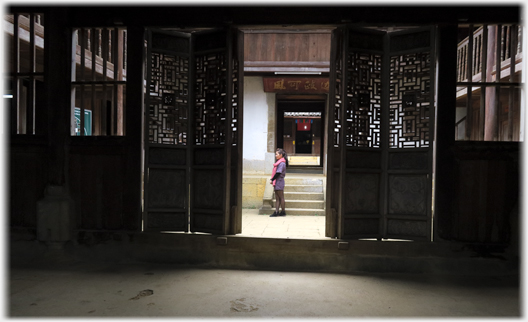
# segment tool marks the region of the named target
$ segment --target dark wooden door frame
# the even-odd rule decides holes
[[[321,134],[320,151],[320,164],[317,166],[324,168],[325,164],[324,149],[327,136],[328,136],[325,130],[326,118],[327,94],[323,94],[321,95],[277,95],[276,98],[276,148],[283,146],[283,140],[284,112],[288,111],[295,112],[321,112],[321,123],[320,130]],[[283,107],[284,104],[303,104],[314,105],[309,107],[303,106],[291,106]]]

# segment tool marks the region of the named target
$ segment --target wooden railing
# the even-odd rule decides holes
[[[459,121],[455,122],[455,140],[472,140],[483,141],[502,140],[506,141],[519,140],[522,124],[519,117],[520,111],[520,100],[516,98],[519,94],[519,89],[522,84],[522,44],[523,38],[521,25],[482,25],[469,27],[469,36],[458,44],[457,55],[457,113],[466,114]]]
[[[482,69],[484,65],[483,59],[484,55],[484,47],[489,40],[483,38],[485,37],[484,29],[485,25],[474,30],[472,37],[473,42],[471,47],[473,48],[471,57],[469,57],[470,45],[469,47],[470,40],[469,36],[458,44],[457,55],[457,82],[478,82],[482,80]],[[500,27],[502,37],[500,46],[501,60],[501,72],[500,79],[510,76],[510,68],[512,63],[517,64],[522,61],[522,27],[515,25],[505,25]],[[471,78],[468,74],[470,70],[468,63],[471,60]],[[496,77],[496,69],[494,65],[492,74]],[[512,41],[515,46],[512,50]],[[512,51],[514,55],[512,60]]]
[[[458,44],[457,55],[457,81],[460,82],[464,81],[468,81],[468,68],[469,42],[469,37],[468,37]],[[472,76],[472,80],[476,76],[480,77],[481,70],[482,64],[481,65],[482,50],[483,28],[484,27],[480,27],[474,32],[473,37],[473,55]]]
[[[20,30],[19,32],[19,36],[21,40],[29,43],[30,39],[29,35],[30,29],[30,20],[29,15],[18,15],[18,22]],[[35,45],[40,48],[44,48],[44,27],[42,24],[42,15],[38,14],[34,15],[35,22],[34,26],[35,30],[35,37],[36,35]],[[4,32],[10,35],[14,35],[14,16],[11,14],[7,15],[4,15]]]
[[[116,54],[115,48],[112,48],[112,45],[117,46],[117,42],[111,37],[116,37],[114,29],[98,28],[86,28],[82,36],[79,35],[79,30],[75,30],[76,46],[76,64],[81,67],[81,46],[81,42],[84,42],[84,66],[90,70],[94,65],[96,74],[101,75],[106,74],[107,79],[114,80],[114,65],[118,57],[114,57]],[[126,46],[124,46],[122,59],[123,69],[122,71],[123,79],[126,79],[126,50]],[[126,37],[126,31],[124,31],[124,37]],[[91,61],[95,58],[95,64]],[[122,41],[126,42],[126,38]],[[93,53],[95,50],[95,56]],[[90,33],[95,32],[95,34]],[[116,52],[121,53],[121,51]]]

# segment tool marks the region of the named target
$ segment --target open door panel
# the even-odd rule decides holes
[[[144,191],[144,229],[151,231],[188,231],[188,216],[189,204],[188,200],[190,147],[192,143],[189,137],[190,86],[191,76],[189,69],[191,58],[191,40],[190,35],[186,34],[166,32],[157,30],[149,30],[147,34],[147,85],[145,99],[145,136],[144,140],[145,152]]]
[[[328,212],[327,219],[331,218],[333,222],[327,225],[327,236],[332,237],[356,239],[365,238],[397,238],[419,240],[430,240],[432,169],[432,130],[434,122],[434,94],[433,37],[431,28],[413,29],[402,32],[389,33],[385,31],[342,27],[334,31],[331,78],[332,82],[328,125],[329,131],[329,164],[327,184],[327,191],[331,191],[327,206]]]
[[[147,109],[145,143],[145,230],[185,231],[221,234],[234,234],[240,232],[241,220],[241,209],[237,206],[241,201],[241,147],[240,104],[241,96],[239,85],[241,74],[238,62],[236,32],[229,29],[222,29],[185,34],[172,32],[149,30],[147,81],[149,85],[146,102]]]

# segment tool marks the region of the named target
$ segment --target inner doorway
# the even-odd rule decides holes
[[[323,156],[325,137],[324,133],[326,97],[322,95],[295,96],[297,97],[279,96],[277,99],[277,121],[276,126],[277,147],[282,147],[288,154],[290,165],[294,169],[301,170],[313,167],[318,168],[319,172],[323,173]]]
[[[273,189],[269,182],[269,178],[271,174],[271,166],[274,161],[270,159],[268,173],[261,176],[264,182],[263,195],[255,209],[249,208],[243,209],[242,226],[242,236],[274,238],[325,239],[326,219],[325,201],[326,193],[326,178],[324,150],[326,137],[324,124],[328,98],[326,94],[296,95],[276,94],[274,105],[269,106],[275,116],[268,119],[268,128],[275,128],[275,133],[271,133],[276,139],[273,145],[268,147],[270,152],[274,152],[276,148],[284,148],[288,156],[289,166],[287,167],[286,184],[284,191],[286,203],[286,217],[269,217],[276,209],[276,200]],[[248,182],[259,179],[259,175],[252,175],[244,173],[246,187],[244,191],[250,191],[251,187]],[[254,141],[245,144],[244,149],[254,149],[258,143]],[[251,124],[252,118],[247,118],[247,124]],[[252,96],[253,92],[247,91],[248,96]]]

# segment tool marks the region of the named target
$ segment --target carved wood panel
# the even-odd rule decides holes
[[[423,239],[430,235],[431,180],[429,175],[431,170],[431,141],[432,125],[434,120],[432,63],[434,55],[428,48],[430,31],[419,30],[389,33],[379,31],[350,29],[347,38],[348,42],[340,61],[336,61],[335,97],[333,106],[334,122],[330,124],[334,139],[334,151],[346,148],[333,162],[340,160],[341,181],[339,203],[344,207],[339,213],[341,220],[341,237],[354,238],[402,238]],[[343,148],[337,139],[341,134],[346,136],[341,137]]]
[[[147,183],[147,188],[149,192],[149,196],[147,206],[150,208],[175,208],[184,209],[187,203],[186,200],[187,193],[186,180],[186,170],[160,169],[149,169],[149,180]]]
[[[426,187],[427,179],[426,175],[397,175],[389,175],[389,207],[388,214],[413,215],[426,215],[426,208],[427,204],[426,195],[427,190]]]
[[[373,173],[347,173],[345,177],[344,192],[346,196],[345,205],[345,214],[379,214],[380,182],[380,175]]]
[[[430,104],[431,100],[430,57],[430,52],[415,53],[395,56],[391,56],[390,61],[390,110],[389,115],[390,121],[389,136],[390,148],[412,148],[429,147],[430,118],[433,110]]]
[[[229,40],[225,30],[195,34],[195,48],[194,65],[195,71],[194,123],[195,145],[192,169],[193,173],[191,180],[191,230],[200,232],[221,233],[233,232],[237,229],[229,223],[235,219],[231,217],[231,207],[237,204],[238,187],[236,183],[238,179],[232,176],[238,172],[238,157],[234,160],[232,150],[237,149],[239,130],[239,90],[240,66],[234,49],[238,40],[234,39]]]
[[[148,96],[149,94],[149,99],[148,114],[149,142],[154,143],[180,145],[187,145],[189,85],[189,63],[188,58],[154,52],[151,55],[151,71]]]
[[[222,188],[225,184],[223,176],[223,169],[215,170],[196,169],[194,170],[193,187],[194,192],[193,205],[194,209],[210,209],[222,211],[224,192]]]
[[[343,64],[343,56],[342,52],[343,48],[342,41],[339,37],[339,39],[335,45],[336,53],[335,51],[334,70],[334,84],[333,93],[334,97],[333,99],[334,105],[330,107],[333,115],[333,123],[330,124],[330,128],[332,131],[330,135],[332,146],[337,148],[340,147],[340,136],[342,132],[342,108],[344,103],[343,90],[344,75]],[[342,36],[338,32],[337,37]]]
[[[195,129],[196,145],[202,145],[225,144],[226,140],[226,127],[227,108],[225,99],[227,92],[227,61],[224,53],[211,53],[197,56],[195,60],[196,83],[195,102],[194,110],[195,112]]]
[[[240,65],[236,54],[237,40],[231,38],[235,33],[231,30],[210,30],[191,34],[173,33],[162,31],[152,32],[149,54],[149,75],[147,99],[148,113],[147,119],[146,172],[145,202],[147,228],[162,230],[188,230],[189,224],[192,231],[201,232],[226,233],[233,207],[239,203],[238,190],[241,177],[240,157],[236,150],[239,144],[240,127],[239,120],[241,100],[240,93]],[[237,231],[234,225],[230,231]]]
[[[145,209],[144,226],[146,230],[188,231],[189,188],[188,171],[190,154],[189,129],[189,118],[191,86],[190,61],[190,39],[189,35],[169,34],[158,31],[151,31],[150,36],[147,76],[145,139],[145,177],[144,200]]]
[[[231,113],[231,122],[229,125],[231,128],[231,143],[234,147],[238,145],[238,125],[240,100],[239,93],[240,73],[239,68],[240,68],[238,59],[233,59],[231,74],[231,82],[232,86],[231,93],[230,109],[229,113]]]
[[[371,54],[354,52],[349,55],[347,61],[348,79],[347,83],[346,140],[346,146],[363,147],[372,147],[376,148],[380,147],[381,121],[381,74],[382,56],[377,54]]]

